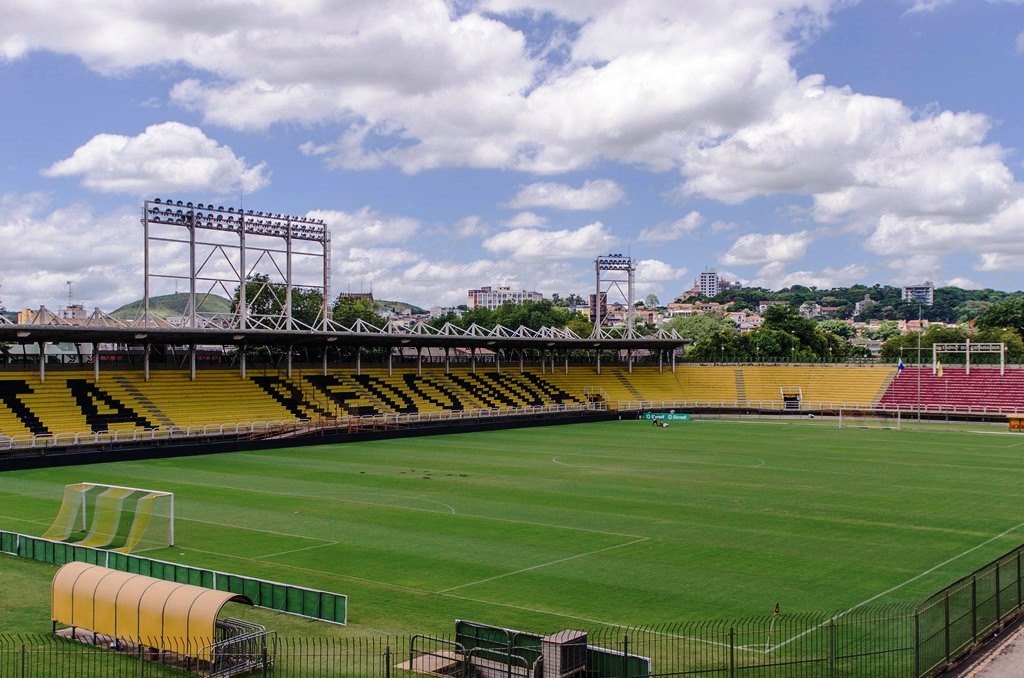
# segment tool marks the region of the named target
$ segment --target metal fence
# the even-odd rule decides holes
[[[735,621],[699,622],[630,629],[606,628],[588,631],[588,646],[602,650],[599,666],[590,665],[588,675],[597,678],[638,678],[642,676],[753,676],[761,677],[824,676],[914,676],[914,611],[908,607],[867,609],[844,615],[784,615]],[[0,678],[80,676],[127,677],[180,676],[191,670],[208,676],[212,667],[193,664],[172,652],[157,653],[150,648],[99,639],[99,647],[49,635],[0,635]],[[402,666],[411,660],[416,636],[365,638],[286,638],[270,635],[265,655],[248,666],[250,674],[283,677],[324,677],[347,676],[371,678],[411,677],[415,674]],[[633,673],[647,662],[634,661],[638,656],[649,659],[650,672]],[[456,635],[436,639],[456,648]],[[509,670],[521,676],[518,663]],[[472,672],[468,666],[461,672],[468,677]]]

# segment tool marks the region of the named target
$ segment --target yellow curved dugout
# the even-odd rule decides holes
[[[51,616],[54,623],[85,629],[127,641],[210,661],[208,648],[215,637],[215,624],[221,609],[227,602],[235,601],[253,605],[247,596],[192,585],[166,581],[138,574],[127,573],[81,562],[70,562],[61,567],[54,576],[52,583]]]

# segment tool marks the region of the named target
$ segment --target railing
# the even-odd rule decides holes
[[[388,414],[316,419],[271,420],[229,424],[206,424],[190,426],[175,426],[147,429],[136,428],[99,432],[69,432],[47,435],[0,436],[0,452],[15,450],[47,450],[70,447],[84,447],[117,444],[182,441],[192,438],[262,438],[285,437],[334,430],[364,430],[499,418],[528,417],[550,414],[607,411],[607,403],[589,402],[519,407],[486,408],[457,411],[450,410],[401,414]]]
[[[641,627],[604,627],[586,631],[589,648],[604,648],[599,662],[588,652],[588,674],[600,678],[650,678],[664,676],[817,676],[926,678],[939,675],[1022,612],[1022,560],[1023,545],[933,595],[915,608],[906,604],[862,608],[834,613],[779,614],[738,620],[697,621]],[[451,635],[417,635],[361,638],[309,637],[271,639],[272,647],[247,652],[258,675],[272,675],[280,677],[301,676],[410,677],[432,665],[444,665],[455,675],[464,675],[467,662],[477,655]],[[182,658],[108,638],[98,638],[80,634],[92,646],[50,635],[0,634],[0,676],[181,676]],[[524,661],[508,659],[505,674],[521,674]],[[488,653],[489,661],[501,665],[502,658]],[[163,639],[163,647],[175,647],[174,639]]]
[[[934,404],[924,404],[912,406],[891,404],[841,401],[813,401],[805,399],[801,401],[799,411],[806,412],[853,410],[909,414],[914,413],[949,415],[1003,415],[1024,413],[1024,408],[1014,407],[979,406],[965,406]],[[722,409],[743,410],[786,411],[785,402],[781,400],[752,400],[666,400],[616,401],[612,409],[619,411],[662,410],[693,411]]]
[[[885,607],[831,615],[820,613],[763,617],[732,621],[705,621],[636,628],[607,627],[586,631],[589,646],[607,648],[604,659],[596,663],[588,659],[588,674],[597,678],[646,678],[658,676],[777,676],[914,677],[914,663],[914,613],[909,607]],[[466,676],[471,661],[494,672],[488,675],[521,675],[536,669],[520,657],[488,653],[486,661],[479,659],[480,652],[464,648],[451,636],[418,635],[363,638],[277,637],[265,655],[273,658],[272,670],[254,661],[255,675],[322,677],[410,678],[434,667],[445,667],[449,675]],[[98,676],[178,676],[180,667],[161,663],[158,655],[147,659],[143,650],[128,645],[121,651],[105,638],[99,648],[45,635],[0,635],[0,677],[53,675]],[[646,661],[629,661],[642,656]]]

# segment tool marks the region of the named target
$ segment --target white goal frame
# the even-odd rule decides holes
[[[902,412],[898,409],[894,411],[886,410],[848,408],[839,410],[838,423],[838,428],[874,428],[896,430],[901,430]]]
[[[144,545],[143,535],[149,534],[149,523],[154,516],[166,519],[166,537],[148,543],[159,544],[150,548],[173,546],[175,542],[175,525],[174,494],[170,492],[92,482],[66,484],[59,513],[43,538],[99,548],[108,547],[116,535],[116,529],[111,531],[109,526],[99,525],[102,518],[112,522],[112,527],[117,529],[125,511],[123,502],[130,497],[134,497],[134,516],[130,525],[125,546],[113,550],[132,553],[136,544]],[[159,503],[164,509],[160,511],[140,510],[144,501],[147,507],[154,507]],[[76,541],[70,541],[74,532],[87,532],[86,536]],[[89,492],[97,489],[101,491],[94,500],[90,503]],[[96,506],[102,500],[105,507]]]

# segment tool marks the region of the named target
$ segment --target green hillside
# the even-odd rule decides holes
[[[188,304],[189,293],[175,293],[173,294],[151,297],[149,301],[150,312],[157,317],[164,318],[183,315]],[[226,314],[231,312],[231,301],[220,296],[210,295],[203,298],[197,295],[201,302],[198,310],[202,313],[222,313]],[[143,302],[141,299],[125,305],[112,312],[112,316],[119,319],[134,319],[142,315]]]

